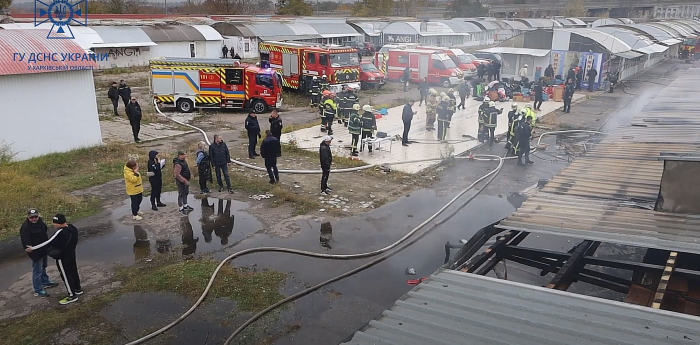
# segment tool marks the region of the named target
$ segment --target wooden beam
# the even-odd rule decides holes
[[[515,231],[507,231],[506,233],[499,237],[497,239],[490,247],[485,250],[480,254],[467,261],[466,266],[460,271],[464,272],[473,273],[489,259],[519,232]]]
[[[600,243],[589,240],[585,240],[580,243],[573,252],[571,256],[557,273],[550,283],[545,287],[552,289],[556,289],[566,291],[573,281],[573,276],[576,275],[578,270],[585,265],[581,262],[587,255],[591,255],[593,253]]]
[[[662,276],[657,288],[652,304],[652,308],[656,309],[660,309],[663,299],[665,295],[668,284],[675,266],[678,253],[676,252],[671,252],[668,259],[665,267],[663,271]]]

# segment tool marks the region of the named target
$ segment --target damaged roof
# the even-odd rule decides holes
[[[581,344],[592,345],[682,345],[696,345],[700,336],[700,318],[666,311],[509,281],[450,270],[440,270],[405,295],[378,318],[353,335],[352,339],[340,345],[452,345],[456,344],[541,345]]]

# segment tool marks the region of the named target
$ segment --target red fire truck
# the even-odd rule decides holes
[[[408,66],[410,69],[410,81],[415,82],[420,82],[426,77],[429,83],[442,85],[444,87],[449,87],[457,84],[463,77],[463,73],[454,63],[450,57],[440,51],[435,50],[413,49],[390,49],[384,53],[380,52],[375,54],[375,65],[386,75],[388,80],[398,80],[403,82],[404,71]]]
[[[269,62],[271,67],[275,68],[282,76],[282,82],[285,87],[305,91],[310,87],[312,79],[315,75],[319,80],[326,74],[332,92],[341,92],[341,85],[347,85],[352,88],[360,88],[360,63],[356,49],[335,45],[326,45],[310,43],[266,41],[259,44],[260,60]]]
[[[473,77],[477,75],[477,67],[478,63],[470,58],[463,50],[456,48],[435,47],[429,46],[418,46],[417,49],[430,50],[439,51],[447,55],[464,74],[465,76],[469,77]]]
[[[258,113],[262,113],[271,108],[278,108],[282,106],[282,77],[273,69],[269,68],[265,69],[255,66],[243,64],[230,60],[210,59],[165,58],[150,61],[151,69],[151,89],[153,93],[153,97],[157,102],[168,105],[173,105],[183,112],[188,113],[197,108],[248,108]]]

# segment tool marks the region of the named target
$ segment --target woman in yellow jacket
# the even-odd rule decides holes
[[[126,164],[123,169],[126,188],[126,191],[130,198],[131,202],[131,208],[134,221],[135,220],[143,220],[141,216],[143,213],[139,211],[143,196],[143,191],[142,178],[138,171],[139,169],[137,162],[131,158]]]

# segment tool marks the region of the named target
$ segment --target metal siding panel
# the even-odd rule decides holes
[[[46,73],[54,71],[28,69],[28,59],[31,53],[54,53],[59,54],[56,61],[40,61],[33,65],[42,66],[49,66],[55,68],[69,67],[71,66],[89,68],[97,68],[96,62],[89,60],[84,62],[82,58],[77,61],[62,61],[61,53],[78,54],[82,57],[86,53],[74,40],[66,39],[47,39],[48,31],[42,30],[0,30],[0,75],[25,74]],[[13,57],[15,53],[21,53],[26,55],[23,61],[15,61]]]
[[[63,152],[78,148],[98,145],[102,143],[92,71],[84,70],[36,74],[0,76],[0,110],[0,120],[4,124],[0,129],[0,138],[11,145],[13,151],[17,153],[15,159],[22,160],[54,152]],[[40,103],[35,93],[27,90],[42,90],[49,87],[51,92],[42,93]],[[26,126],[32,122],[40,124],[36,126]],[[31,137],[42,140],[26,140]],[[45,106],[51,104],[50,109]],[[60,85],[58,88],[50,87]]]
[[[104,44],[115,44],[136,43],[140,44],[144,43],[155,44],[151,39],[144,31],[141,27],[127,26],[92,26],[92,29],[96,31],[102,39]]]
[[[206,25],[192,25],[191,27],[198,31],[204,38],[207,41],[223,41],[223,37],[220,33],[210,26]]]

